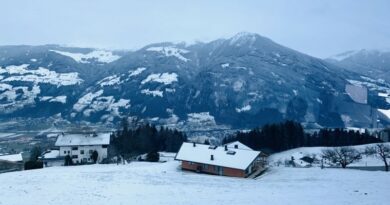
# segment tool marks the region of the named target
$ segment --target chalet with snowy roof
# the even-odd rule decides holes
[[[182,169],[211,174],[236,177],[251,177],[256,175],[265,169],[264,159],[261,152],[247,149],[239,149],[241,143],[232,144],[233,146],[226,145],[224,146],[218,146],[201,144],[191,143],[183,143],[175,158],[177,160],[182,161],[181,165]]]
[[[72,159],[73,163],[93,163],[91,156],[94,151],[97,151],[98,155],[97,162],[101,162],[107,158],[108,148],[110,141],[110,133],[103,133],[95,134],[97,133],[85,134],[67,134],[61,133],[63,134],[58,135],[55,146],[59,147],[59,157],[66,157],[68,154]]]

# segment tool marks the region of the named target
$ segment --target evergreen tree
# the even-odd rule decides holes
[[[39,156],[42,154],[42,150],[39,146],[35,146],[35,148],[34,146],[30,152],[30,161],[37,161]]]
[[[98,152],[95,150],[94,150],[91,155],[91,157],[94,163],[97,163],[98,157]]]

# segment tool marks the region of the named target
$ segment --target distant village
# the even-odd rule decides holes
[[[220,145],[212,144],[207,140],[203,142],[193,142],[187,138],[184,134],[175,130],[171,130],[162,128],[158,129],[153,126],[147,125],[143,127],[132,130],[125,125],[123,129],[112,133],[107,132],[59,133],[55,133],[55,140],[54,147],[44,150],[40,150],[37,146],[26,152],[22,152],[15,154],[0,154],[0,173],[58,166],[72,166],[96,164],[96,163],[105,164],[126,164],[135,161],[164,162],[162,153],[174,153],[170,155],[173,159],[181,162],[180,166],[182,170],[190,171],[215,175],[249,178],[254,178],[262,174],[267,168],[268,163],[267,158],[271,153],[265,149],[254,144],[250,139],[255,139],[255,137],[247,138],[257,130],[246,133],[239,133],[235,136],[224,139]],[[390,130],[384,130],[377,133],[375,137],[378,141],[389,142]],[[269,141],[259,142],[265,146]],[[304,146],[308,144],[298,144],[294,147]],[[268,127],[261,130],[266,134]],[[288,127],[288,123],[280,125]],[[310,142],[302,141],[302,143],[314,143]]]
[[[108,157],[108,152],[110,144],[111,133],[70,134],[60,133],[57,137],[55,144],[55,148],[43,152],[37,159],[38,166],[34,164],[28,165],[32,161],[31,157],[32,153],[24,153],[5,155],[0,155],[0,169],[4,172],[56,166],[83,165],[98,163],[130,163],[121,156],[116,156],[110,160]],[[184,142],[181,146],[175,158],[182,162],[182,169],[211,174],[238,177],[245,177],[256,176],[266,169],[266,159],[267,155],[259,151],[256,151],[237,141],[221,146]],[[147,155],[141,155],[133,159],[138,161],[149,160]]]

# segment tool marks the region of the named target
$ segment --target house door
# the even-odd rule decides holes
[[[201,172],[202,170],[202,166],[200,165],[198,165],[196,169],[197,172]]]
[[[223,175],[223,167],[217,166],[217,171],[218,175]]]

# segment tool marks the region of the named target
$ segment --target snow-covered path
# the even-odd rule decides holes
[[[166,163],[154,163],[138,162],[127,165],[96,165],[72,167],[56,167],[37,170],[0,174],[0,205],[41,204],[71,205],[78,204],[88,205],[113,204],[225,204],[330,204],[388,204],[388,193],[390,189],[390,173],[352,170],[308,168],[273,168],[259,179],[255,180],[214,176],[178,171],[179,162],[171,161]]]

